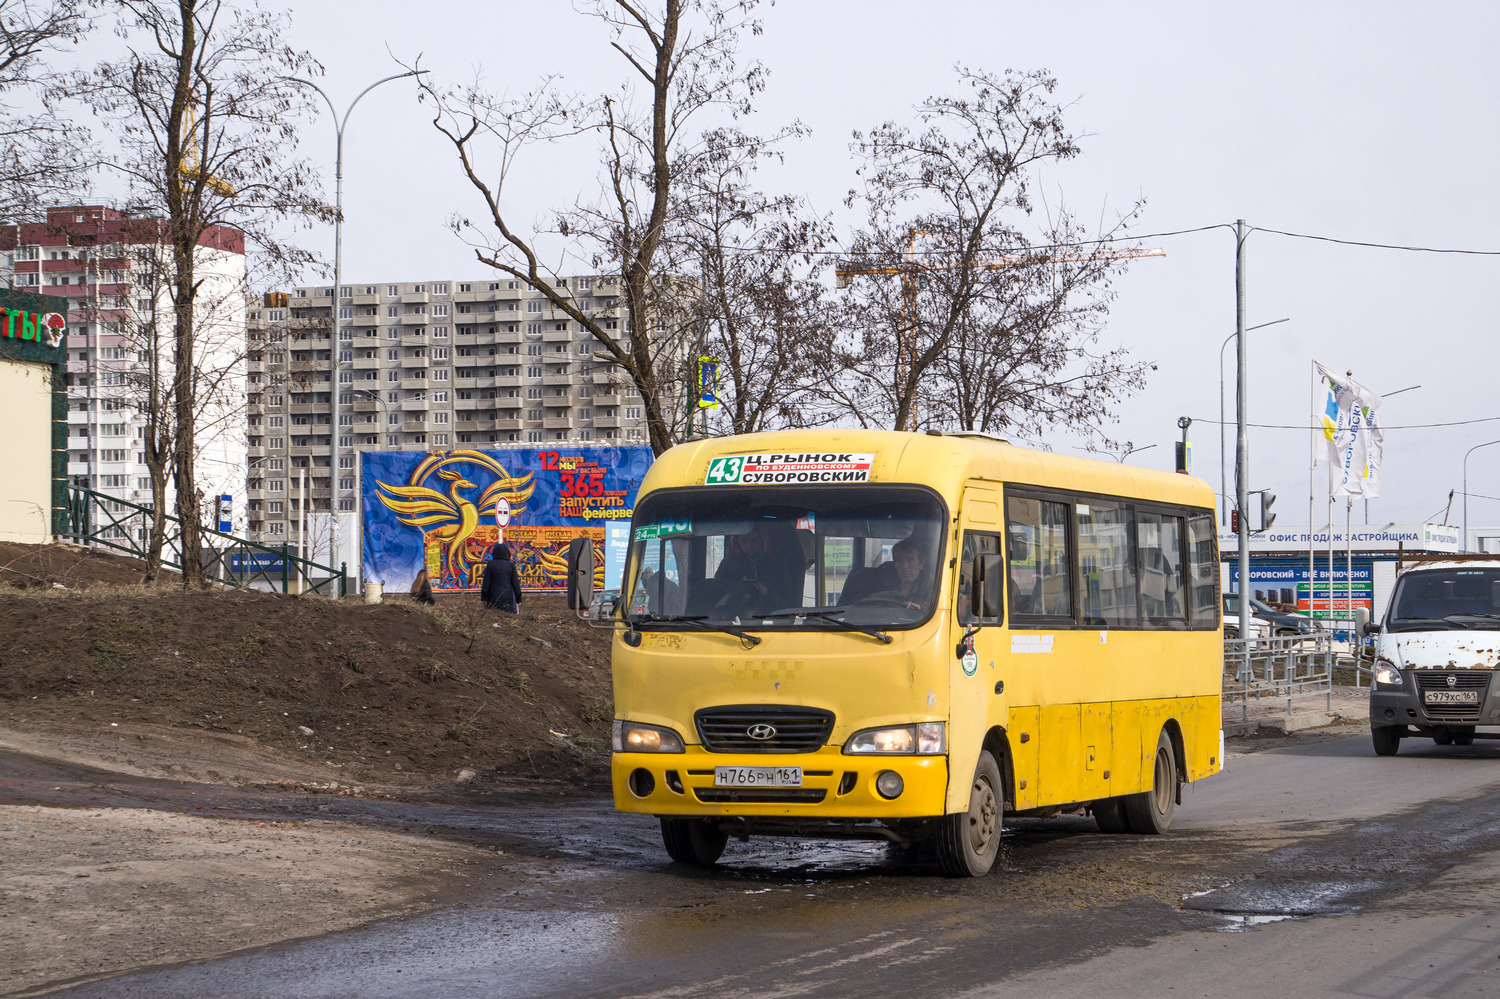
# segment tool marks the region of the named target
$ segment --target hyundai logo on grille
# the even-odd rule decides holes
[[[752,725],[746,729],[746,734],[752,739],[759,741],[766,741],[774,738],[776,734],[776,730],[773,726],[763,723]]]
[[[1449,674],[1446,679],[1447,685],[1450,687],[1456,687],[1458,679],[1456,675]]]

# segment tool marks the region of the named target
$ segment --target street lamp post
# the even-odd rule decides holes
[[[342,298],[341,280],[342,224],[342,163],[344,131],[353,109],[366,94],[384,83],[425,74],[427,70],[413,70],[380,79],[366,87],[353,99],[341,118],[328,94],[314,82],[299,78],[287,78],[293,82],[309,87],[322,96],[328,106],[336,127],[335,198],[335,254],[330,316],[333,336],[331,354],[332,384],[331,397],[333,410],[331,440],[330,497],[332,563],[340,560],[340,496],[339,437],[341,425],[340,336],[339,312]],[[356,561],[358,578],[362,580],[362,559]]]
[[[1500,439],[1476,445],[1469,449],[1465,454],[1463,461],[1463,491],[1464,495],[1463,510],[1463,524],[1464,530],[1463,551],[1467,553],[1469,541],[1467,511],[1467,500],[1468,496],[1467,483],[1467,462],[1470,454],[1476,450],[1493,445],[1500,444]]]
[[[1221,489],[1219,495],[1228,501],[1227,490],[1227,467],[1226,462],[1227,454],[1225,440],[1225,383],[1223,365],[1225,346],[1239,334],[1235,332],[1226,337],[1221,346],[1219,358],[1219,381],[1221,464]],[[1289,321],[1290,316],[1247,328],[1245,333]],[[1227,524],[1229,519],[1227,505],[1221,516],[1221,524]]]

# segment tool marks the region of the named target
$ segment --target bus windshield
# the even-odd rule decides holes
[[[1390,631],[1426,630],[1435,627],[1457,629],[1500,629],[1500,568],[1474,568],[1470,569],[1440,569],[1410,572],[1402,576],[1394,593],[1387,625]]]
[[[841,624],[899,628],[917,625],[931,615],[936,600],[946,511],[935,493],[911,486],[861,485],[857,486],[795,486],[740,490],[721,487],[672,490],[650,494],[637,508],[633,522],[625,612],[632,623],[696,622],[747,626],[837,629]]]

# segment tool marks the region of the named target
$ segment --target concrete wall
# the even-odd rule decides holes
[[[4,470],[0,474],[0,541],[39,544],[47,543],[52,538],[53,480],[53,365],[0,357],[0,426],[3,430],[4,442],[0,447]]]

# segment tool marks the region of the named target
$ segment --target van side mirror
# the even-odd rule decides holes
[[[592,539],[587,537],[577,537],[569,541],[567,561],[567,593],[569,609],[586,611],[591,608],[593,602],[595,567],[595,553]]]
[[[1362,607],[1356,607],[1354,614],[1356,629],[1360,635],[1369,635],[1378,632],[1378,625],[1372,628],[1371,616],[1368,608]]]

